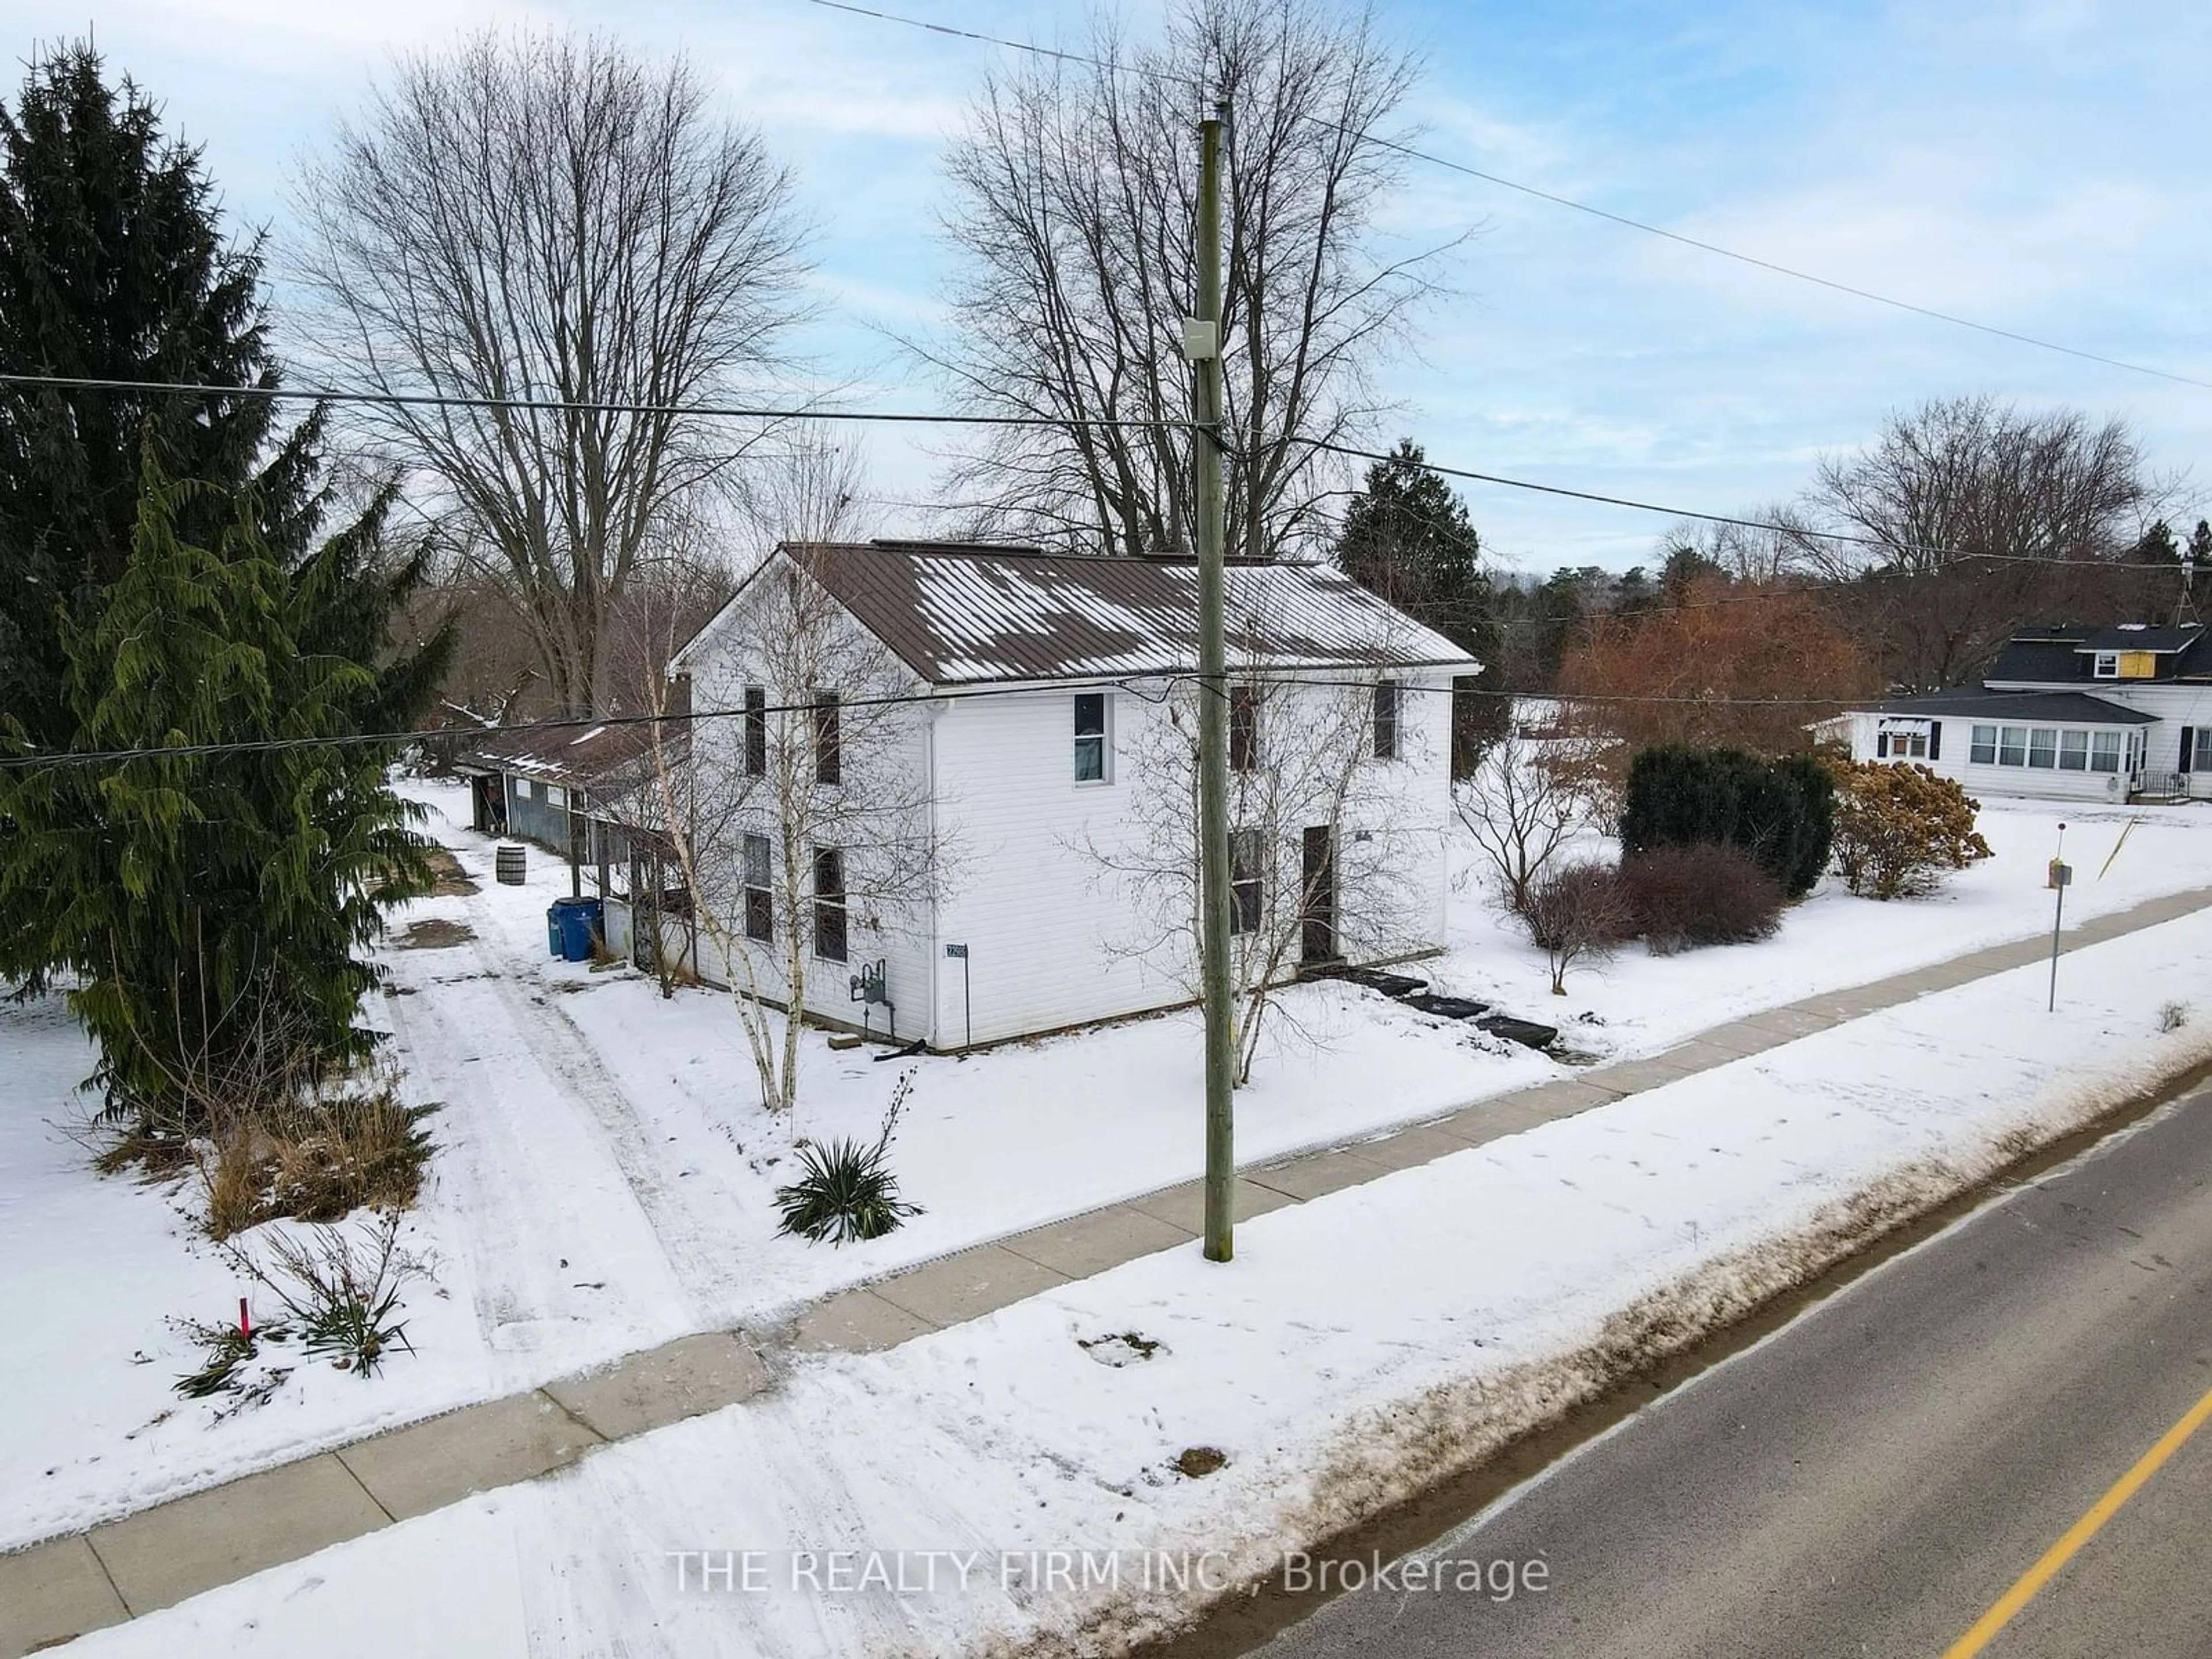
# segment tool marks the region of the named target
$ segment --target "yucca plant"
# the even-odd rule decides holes
[[[896,1176],[889,1169],[888,1156],[896,1123],[911,1088],[912,1073],[899,1078],[877,1139],[872,1146],[843,1137],[823,1146],[807,1143],[795,1148],[806,1170],[798,1182],[777,1189],[774,1198],[782,1218],[779,1232],[836,1244],[884,1237],[922,1212],[919,1206],[900,1200]]]

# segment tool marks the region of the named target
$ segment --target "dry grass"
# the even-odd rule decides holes
[[[317,1223],[336,1221],[362,1207],[394,1210],[411,1206],[418,1194],[423,1169],[434,1149],[423,1122],[435,1108],[406,1106],[387,1085],[364,1093],[334,1097],[230,1131],[198,1160],[207,1201],[205,1226],[217,1240],[282,1216]]]
[[[441,847],[430,850],[428,860],[435,879],[430,891],[429,896],[467,896],[481,891],[478,884],[467,875],[451,850]]]
[[[444,918],[431,918],[415,922],[390,941],[393,948],[407,950],[430,950],[452,948],[474,939],[473,929],[465,923]]]

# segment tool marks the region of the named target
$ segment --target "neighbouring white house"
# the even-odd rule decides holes
[[[1958,781],[1972,793],[2112,801],[2212,798],[2212,647],[2203,623],[2043,626],[2022,629],[2001,651],[1981,684],[1884,701],[1824,723],[1827,731],[1848,739],[1855,760],[1916,761]]]
[[[647,827],[690,848],[696,915],[664,943],[705,978],[781,1000],[798,949],[810,1015],[952,1050],[1183,1004],[1194,999],[1196,566],[1186,561],[1075,556],[1000,544],[882,540],[781,546],[674,659],[693,711],[684,797]],[[1430,954],[1444,945],[1451,682],[1480,665],[1331,567],[1233,562],[1227,571],[1234,908],[1240,982]]]

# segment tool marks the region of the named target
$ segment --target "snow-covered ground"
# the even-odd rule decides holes
[[[396,920],[459,922],[474,936],[442,949],[386,951],[392,994],[372,1007],[442,1145],[408,1238],[436,1261],[437,1289],[410,1301],[416,1349],[371,1382],[305,1367],[265,1405],[222,1419],[169,1389],[195,1358],[169,1318],[224,1319],[245,1289],[178,1212],[190,1194],[98,1179],[52,1125],[82,1110],[70,1097],[91,1055],[56,1003],[0,1006],[0,1377],[11,1412],[0,1433],[0,1547],[79,1525],[383,1425],[515,1390],[696,1329],[743,1323],[763,1328],[802,1300],[965,1245],[1195,1176],[1202,1160],[1197,1021],[1182,1013],[957,1059],[928,1056],[885,1065],[809,1034],[797,1133],[872,1135],[900,1072],[915,1079],[894,1156],[906,1194],[927,1212],[892,1237],[836,1251],[774,1236],[773,1190],[792,1175],[791,1127],[768,1121],[725,994],[689,988],[665,1000],[648,977],[549,961],[544,909],[568,888],[565,870],[534,850],[526,887],[493,883],[491,842],[466,830],[464,790],[416,785],[479,892],[421,902]],[[1541,1018],[1574,1018],[1575,1041],[1595,1052],[1638,1054],[1750,1009],[1866,980],[2048,926],[2041,868],[2055,842],[2057,810],[1988,805],[1982,823],[1998,855],[1930,900],[1882,906],[1824,888],[1767,944],[1657,959],[1634,953],[1571,975],[1571,998],[1552,999],[1539,955],[1495,919],[1472,882],[1453,902],[1453,949],[1431,969],[1443,984]],[[1239,1154],[1249,1160],[1354,1137],[1559,1075],[1556,1062],[1339,984],[1295,988],[1239,1107]],[[2095,878],[2124,815],[2068,815],[2067,851],[2081,872],[2069,913],[2085,916],[2212,879],[2212,814],[2151,808],[2104,879]]]
[[[2027,968],[1942,994],[1627,1100],[1243,1224],[1233,1267],[1172,1249],[876,1356],[787,1361],[779,1388],[751,1402],[596,1452],[572,1468],[349,1543],[71,1645],[84,1659],[295,1654],[822,1656],[981,1650],[989,1638],[1060,1638],[1042,1650],[1098,1654],[1109,1644],[1083,1616],[1111,1601],[1165,1613],[1188,1593],[1161,1580],[1185,1572],[1219,1589],[1543,1413],[1590,1382],[1600,1343],[1633,1336],[1620,1310],[1711,1312],[1846,1241],[1869,1209],[1906,1206],[2212,1052],[2212,1009],[2168,1031],[2166,1006],[2202,987],[2212,914],[2200,913],[2075,957],[2057,1013],[2045,1013],[2043,970]],[[1201,1445],[1225,1452],[1226,1468],[1194,1480],[1170,1468],[1181,1450]],[[1083,1345],[1120,1333],[1159,1344],[1146,1358]]]

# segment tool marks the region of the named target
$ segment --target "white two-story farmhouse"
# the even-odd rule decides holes
[[[878,541],[781,547],[677,657],[695,709],[687,780],[672,830],[696,848],[696,907],[722,925],[688,932],[701,976],[779,998],[799,948],[809,1013],[940,1048],[963,1048],[1185,1003],[1194,997],[1196,568],[1190,562],[1070,556],[996,544]],[[1328,963],[1403,960],[1441,948],[1444,931],[1450,682],[1480,665],[1331,567],[1271,562],[1228,569],[1233,891],[1240,975],[1281,979]]]
[[[2023,629],[2002,648],[1980,685],[1889,700],[1841,717],[1855,759],[1917,761],[1960,781],[1972,793],[2113,801],[2212,798],[2212,645],[2202,623],[2181,625],[2047,626]]]

